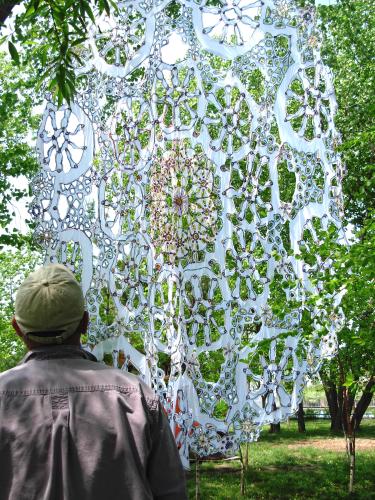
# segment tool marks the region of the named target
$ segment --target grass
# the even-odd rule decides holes
[[[357,434],[358,439],[374,440],[367,442],[367,450],[357,449],[355,492],[350,498],[347,493],[348,473],[347,457],[345,452],[330,450],[332,444],[338,443],[337,439],[345,440],[343,436],[331,435],[329,428],[329,421],[307,421],[305,434],[298,434],[295,421],[288,424],[282,424],[281,434],[271,436],[266,429],[261,435],[259,441],[249,446],[249,466],[246,476],[246,490],[244,498],[240,494],[240,463],[209,462],[201,464],[201,500],[254,499],[307,499],[332,500],[349,498],[354,499],[375,500],[375,422],[364,421],[361,431]],[[188,480],[189,498],[195,499],[195,489],[194,466]]]

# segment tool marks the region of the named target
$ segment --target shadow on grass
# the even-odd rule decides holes
[[[342,437],[344,440],[344,433],[335,433],[330,431],[330,425],[329,421],[306,421],[306,433],[301,433],[297,432],[297,424],[294,420],[287,423],[283,424],[280,434],[271,434],[268,432],[268,428],[264,428],[261,434],[260,441],[267,442],[282,442],[286,440],[290,443],[293,441],[298,441],[318,438],[319,439],[337,437]],[[362,423],[360,430],[356,433],[358,438],[375,438],[375,421],[367,420]]]
[[[246,474],[246,492],[243,498],[240,494],[240,463],[229,465],[218,462],[203,463],[201,467],[201,499],[232,500],[244,498],[257,500],[276,499],[314,499],[325,500],[348,499],[375,500],[375,440],[373,449],[357,453],[357,462],[355,494],[349,498],[347,493],[348,467],[346,453],[312,447],[315,445],[287,448],[288,445],[310,439],[327,440],[334,437],[329,430],[329,422],[307,422],[307,431],[305,435],[296,432],[295,423],[291,422],[288,429],[288,424],[284,424],[280,435],[271,435],[266,432],[262,433],[260,441],[249,446],[249,468]],[[375,423],[365,423],[358,437],[375,438]],[[191,472],[189,482],[189,499],[195,499],[195,490],[194,471]]]

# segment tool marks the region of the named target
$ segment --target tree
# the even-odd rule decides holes
[[[335,74],[335,86],[339,108],[335,122],[342,135],[342,142],[338,147],[348,171],[343,183],[346,229],[348,234],[354,233],[348,246],[338,242],[336,231],[320,231],[318,245],[311,244],[308,250],[309,255],[320,254],[322,263],[312,281],[316,288],[325,292],[315,293],[307,297],[302,316],[302,328],[306,337],[317,331],[322,335],[329,335],[332,322],[341,321],[341,326],[337,333],[339,349],[336,356],[324,363],[320,373],[328,401],[333,431],[344,431],[349,459],[349,492],[353,492],[355,465],[355,432],[359,429],[362,418],[371,400],[375,386],[375,371],[374,367],[375,347],[374,329],[375,325],[373,288],[375,279],[375,263],[374,182],[373,175],[375,160],[374,135],[375,62],[373,56],[375,48],[375,14],[372,1],[362,0],[354,3],[348,0],[339,0],[337,4],[320,8],[321,24],[324,34],[323,57]],[[301,258],[308,258],[302,252]],[[340,302],[335,299],[342,295]]]
[[[327,399],[331,416],[331,430],[335,432],[349,431],[351,426],[358,431],[363,416],[370,402],[374,384],[374,365],[375,345],[374,330],[375,320],[373,302],[373,287],[375,278],[374,265],[375,224],[370,218],[356,235],[356,240],[347,247],[339,244],[328,237],[324,243],[325,251],[332,261],[332,267],[321,271],[316,277],[316,283],[320,282],[329,294],[340,293],[344,294],[339,304],[332,306],[332,297],[319,297],[320,307],[328,311],[331,319],[342,315],[342,326],[338,333],[339,350],[336,357],[324,364],[320,373]],[[321,316],[320,321],[323,331],[328,332],[327,317]]]
[[[337,431],[348,425],[343,421],[344,395],[348,397],[346,408],[350,414],[360,386],[364,386],[364,392],[356,406],[353,424],[358,429],[363,415],[371,399],[371,392],[374,386],[374,373],[371,360],[374,350],[373,337],[374,325],[372,288],[374,279],[372,267],[374,263],[374,216],[375,185],[373,175],[375,160],[374,140],[375,136],[374,112],[375,76],[375,62],[373,56],[375,48],[375,15],[372,1],[364,0],[354,3],[347,0],[340,0],[337,5],[320,7],[322,29],[325,35],[323,56],[335,75],[335,86],[339,108],[336,123],[342,135],[342,142],[339,147],[347,170],[343,185],[346,221],[354,226],[355,242],[349,249],[340,246],[335,249],[335,275],[331,280],[331,285],[345,287],[346,292],[342,304],[346,320],[340,334],[341,348],[338,357],[330,363],[326,364],[321,373],[332,417],[332,429]]]
[[[2,279],[0,285],[0,343],[1,347],[0,368],[0,372],[14,367],[24,355],[26,351],[24,344],[16,335],[11,325],[11,320],[14,314],[14,302],[16,292],[19,286],[29,273],[33,271],[37,266],[41,264],[41,257],[39,253],[31,251],[26,248],[22,250],[10,250],[0,252],[0,270]]]
[[[111,7],[116,9],[116,2],[104,0],[96,0],[92,3],[88,0],[56,0],[52,1],[42,0],[0,0],[0,28],[7,20],[12,32],[2,37],[0,43],[7,42],[13,65],[4,54],[0,53],[0,120],[2,125],[0,133],[0,227],[2,231],[0,238],[0,249],[5,245],[20,246],[29,238],[22,235],[15,229],[8,228],[15,215],[12,204],[28,194],[27,190],[16,187],[12,179],[25,175],[29,181],[36,172],[38,167],[34,150],[30,145],[34,142],[40,118],[32,115],[32,108],[41,102],[44,89],[47,87],[54,92],[60,104],[64,98],[69,102],[74,94],[75,84],[74,65],[80,62],[79,56],[80,46],[87,38],[88,33],[87,26],[95,20],[91,6],[95,6],[98,13],[109,12]],[[23,7],[13,14],[14,6]]]
[[[342,135],[342,141],[337,147],[346,166],[347,173],[343,182],[344,204],[344,228],[350,237],[349,246],[339,241],[337,231],[333,226],[324,230],[316,223],[317,241],[310,244],[301,254],[303,261],[316,265],[310,279],[316,290],[304,297],[304,303],[300,303],[301,318],[300,333],[308,339],[315,335],[330,337],[332,324],[341,325],[337,331],[338,349],[336,356],[324,362],[320,373],[328,401],[333,431],[345,432],[349,462],[349,491],[353,492],[355,465],[355,434],[374,393],[375,383],[375,335],[374,297],[375,265],[374,181],[373,174],[375,161],[374,136],[375,61],[372,55],[375,49],[375,14],[372,1],[362,0],[354,3],[347,0],[339,0],[337,4],[320,8],[321,25],[324,33],[323,58],[333,71],[339,109],[336,119],[336,124]],[[288,304],[283,297],[282,290],[275,294],[274,312],[281,317],[299,305],[295,303]],[[319,254],[319,261],[313,258]]]
[[[343,186],[344,190],[345,210],[346,219],[358,229],[370,218],[375,207],[375,185],[373,176],[375,163],[375,124],[374,120],[375,106],[374,96],[375,92],[375,63],[374,59],[375,43],[375,16],[373,0],[361,0],[354,2],[350,0],[340,0],[334,5],[320,7],[321,26],[324,36],[324,41],[322,54],[325,61],[332,69],[335,77],[335,88],[338,104],[338,112],[335,119],[336,125],[342,136],[342,143],[340,149],[346,169],[346,175]]]
[[[109,14],[111,9],[117,9],[117,2],[110,0],[63,0],[0,0],[0,26],[4,24],[7,19],[12,18],[14,28],[11,34],[3,38],[3,42],[7,39],[9,52],[16,64],[22,63],[26,53],[26,57],[31,54],[37,65],[39,83],[49,80],[48,86],[58,97],[60,104],[64,98],[70,102],[74,94],[76,83],[74,68],[75,64],[80,63],[79,48],[86,40],[88,36],[88,26],[91,22],[95,24],[95,16],[91,7],[96,7],[99,15],[105,12]],[[15,6],[23,6],[17,14],[12,16],[12,12]],[[17,47],[22,46],[23,50],[20,57]]]
[[[4,54],[0,52],[0,120],[1,124],[0,135],[0,227],[3,231],[0,235],[0,249],[4,245],[19,246],[23,245],[26,239],[16,228],[10,229],[9,226],[15,215],[12,203],[28,194],[28,190],[16,187],[12,179],[24,175],[29,179],[34,175],[38,168],[35,152],[30,144],[35,138],[39,117],[32,114],[32,109],[38,102],[35,90],[35,75],[29,65],[20,69],[15,67]]]
[[[355,465],[355,434],[359,427],[363,416],[371,400],[375,385],[374,359],[375,355],[375,338],[374,334],[375,318],[373,299],[373,290],[375,278],[375,223],[367,220],[364,226],[356,236],[357,240],[349,246],[343,246],[326,236],[323,246],[331,261],[331,267],[322,268],[317,274],[314,282],[325,290],[325,295],[311,296],[307,302],[313,308],[317,306],[320,313],[311,317],[306,316],[306,329],[313,324],[322,334],[329,334],[331,322],[341,317],[341,327],[338,331],[338,352],[332,360],[325,362],[320,373],[326,394],[332,419],[331,429],[335,431],[344,431],[346,441],[350,467],[349,492],[353,491]],[[343,293],[340,303],[333,301],[333,296],[339,293]],[[322,245],[318,249],[322,252]]]

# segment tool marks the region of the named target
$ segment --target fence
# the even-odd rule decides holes
[[[328,406],[322,405],[317,406],[309,404],[309,406],[304,406],[305,419],[330,419],[329,409]],[[375,405],[369,406],[364,415],[363,419],[375,419]],[[290,418],[295,419],[298,417],[294,415]]]

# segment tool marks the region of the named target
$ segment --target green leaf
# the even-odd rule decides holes
[[[72,51],[71,52],[72,57],[73,57],[77,60],[79,64],[84,65],[84,61],[82,59],[76,52]]]
[[[36,11],[35,7],[33,3],[30,3],[24,15],[25,15],[25,18],[29,18],[35,16]]]
[[[344,384],[343,384],[344,386],[349,388],[349,387],[353,386],[354,382],[353,374],[352,373],[348,373],[346,376],[346,378]]]
[[[85,36],[83,37],[81,37],[73,41],[71,44],[72,47],[83,44],[87,39],[87,37]]]
[[[20,61],[18,52],[14,44],[9,40],[8,42],[8,46],[9,52],[13,61],[18,65],[20,64]]]
[[[85,8],[85,11],[91,20],[93,24],[97,24],[96,23],[95,17],[91,8],[89,4],[87,3],[84,8]]]

